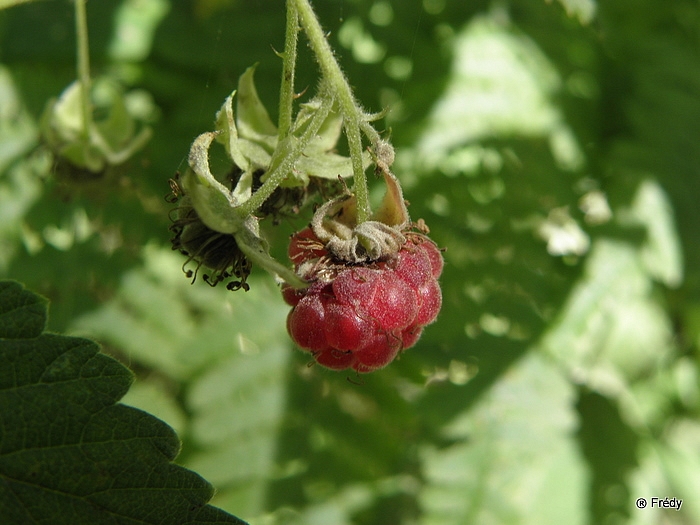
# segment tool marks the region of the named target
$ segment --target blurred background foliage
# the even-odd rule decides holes
[[[58,165],[38,139],[43,111],[75,78],[75,41],[72,3],[57,0],[19,5],[0,12],[0,276],[14,278],[52,299],[50,329],[89,335],[137,372],[137,381],[124,401],[154,413],[174,427],[184,442],[178,462],[199,472],[218,488],[213,503],[255,524],[700,524],[700,443],[698,353],[700,338],[700,172],[700,6],[692,0],[419,0],[318,0],[315,6],[359,99],[370,110],[390,109],[381,125],[397,147],[395,170],[403,183],[413,219],[425,218],[438,245],[446,247],[442,314],[417,345],[385,370],[362,377],[322,370],[293,349],[284,328],[287,309],[268,275],[254,274],[248,294],[190,282],[181,273],[182,259],[169,248],[167,180],[184,165],[191,140],[212,127],[214,114],[246,68],[257,62],[257,87],[274,119],[281,63],[272,50],[284,48],[284,6],[282,0],[101,0],[88,3],[92,71],[97,85],[122,95],[128,113],[153,128],[152,140],[124,164],[94,175]],[[288,235],[309,222],[304,214],[264,228],[277,256],[284,257]],[[303,45],[296,88],[313,90],[318,72]],[[638,497],[683,498],[682,510],[634,508]]]

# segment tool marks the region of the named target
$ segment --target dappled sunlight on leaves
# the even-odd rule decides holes
[[[596,0],[559,0],[559,3],[566,9],[568,16],[576,16],[582,24],[590,23],[595,17],[597,6]]]
[[[498,16],[480,16],[469,23],[456,39],[454,65],[446,90],[434,107],[417,145],[415,159],[420,167],[430,170],[447,161],[455,148],[476,141],[498,136],[552,136],[555,152],[562,155],[562,160],[576,167],[582,160],[570,132],[566,132],[561,115],[550,99],[560,87],[561,81],[555,69],[534,43],[526,36],[518,33]]]
[[[419,495],[424,514],[420,523],[442,525],[472,523],[534,524],[549,523],[585,524],[586,520],[585,502],[587,476],[584,462],[575,445],[576,416],[573,406],[575,391],[557,368],[540,354],[532,353],[506,371],[499,382],[486,392],[472,408],[460,414],[441,431],[445,437],[457,443],[442,449],[428,445],[424,446],[421,454],[426,485]]]
[[[37,146],[41,110],[76,77],[71,8],[64,2],[38,2],[1,11],[0,46],[0,272],[51,298],[50,329],[95,337],[108,353],[132,368],[137,380],[121,402],[148,411],[171,425],[183,441],[178,463],[196,470],[217,488],[212,503],[260,525],[562,525],[686,525],[700,522],[700,462],[700,261],[699,210],[700,62],[698,55],[700,8],[692,0],[573,0],[312,2],[356,97],[370,111],[388,110],[376,128],[396,146],[395,171],[414,222],[423,218],[444,255],[442,311],[417,344],[381,371],[361,376],[324,370],[292,345],[284,329],[287,311],[274,281],[253,272],[251,292],[232,294],[182,277],[182,259],[167,248],[168,179],[184,171],[192,138],[228,123],[227,101],[218,123],[211,120],[248,66],[256,62],[257,110],[244,124],[257,138],[246,152],[268,163],[274,138],[285,11],[262,2],[127,0],[120,2],[88,2],[93,72],[125,96],[106,127],[119,144],[145,124],[153,128],[153,139],[124,166],[102,179],[65,178]],[[300,181],[313,172],[332,181],[349,173],[341,118],[333,113],[296,165]],[[1,453],[21,428],[26,399],[0,409],[0,471],[8,467],[18,479],[44,473]],[[272,254],[284,263],[289,233],[307,225],[312,210],[260,222],[260,232],[270,241]],[[304,56],[296,69],[295,108],[309,102],[318,80],[318,64]],[[53,438],[45,417],[60,404],[56,392],[37,402],[37,437]],[[138,411],[159,444],[163,438],[171,457],[177,444],[170,429]],[[683,498],[682,510],[634,507],[637,497]],[[59,482],[83,489],[72,457],[49,451],[67,474]],[[219,143],[210,160],[212,171],[228,189],[230,169]],[[109,460],[136,469],[142,453],[129,448]],[[29,301],[15,313],[29,316],[44,303]],[[19,328],[12,313],[0,313],[0,320]],[[137,498],[119,507],[127,511],[147,500]],[[65,409],[74,415],[87,405],[75,402]],[[0,379],[13,368],[0,359]],[[114,431],[127,435],[132,427],[128,421]],[[30,499],[44,506],[45,490]],[[27,338],[38,323],[23,323]],[[370,173],[371,192],[382,186]]]
[[[661,307],[653,300],[652,291],[653,283],[641,265],[639,252],[632,247],[623,243],[602,240],[597,242],[587,262],[584,278],[574,289],[562,312],[561,318],[544,337],[544,346],[570,369],[574,380],[606,395],[615,396],[624,392],[632,381],[659,367],[669,359],[672,348],[670,323]]]
[[[700,426],[696,420],[680,419],[668,427],[664,443],[659,444],[648,439],[640,449],[640,467],[631,477],[631,484],[637,494],[647,494],[652,497],[659,493],[659,498],[665,498],[667,494],[671,494],[678,499],[682,499],[685,512],[677,517],[672,515],[669,524],[694,522],[700,519],[700,507],[695,496],[700,488],[700,460],[697,453],[700,442]],[[635,524],[643,525],[654,522],[637,509],[631,509]]]

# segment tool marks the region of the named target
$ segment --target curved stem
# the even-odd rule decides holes
[[[299,20],[307,35],[311,46],[315,54],[324,77],[338,98],[341,112],[343,116],[352,161],[354,185],[354,191],[358,208],[358,223],[364,222],[370,218],[371,212],[367,182],[362,163],[362,145],[360,129],[363,114],[355,99],[350,86],[340,68],[314,12],[308,0],[294,0],[298,10]]]
[[[289,268],[281,264],[269,255],[265,246],[258,236],[252,234],[248,229],[244,228],[235,234],[234,234],[239,248],[252,263],[257,265],[269,272],[277,275],[293,287],[298,289],[307,288],[309,284],[298,276]]]
[[[373,145],[380,141],[381,137],[379,133],[368,121],[364,119],[360,121],[360,126],[362,130]]]
[[[283,68],[280,92],[278,132],[278,139],[280,142],[288,136],[292,123],[294,92],[295,64],[296,65],[298,32],[299,28],[298,21],[298,13],[294,0],[287,0],[287,15],[285,41],[285,47],[283,55]]]
[[[83,126],[83,133],[86,138],[90,135],[92,124],[92,109],[90,99],[90,72],[89,53],[88,30],[85,4],[86,0],[75,0],[76,27],[77,45],[77,59],[78,79],[80,83]]]
[[[322,98],[322,104],[314,114],[302,136],[298,140],[291,134],[284,141],[279,143],[272,158],[265,182],[248,200],[235,209],[239,217],[243,218],[255,212],[267,199],[287,176],[293,168],[296,162],[308,145],[311,140],[316,137],[319,129],[328,116],[334,103],[334,99],[331,95]]]

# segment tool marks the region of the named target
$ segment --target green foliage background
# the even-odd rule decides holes
[[[51,300],[50,329],[93,338],[136,373],[136,381],[122,401],[155,414],[174,428],[184,443],[176,462],[199,473],[218,489],[211,503],[254,524],[685,524],[700,523],[700,445],[698,351],[700,339],[700,244],[698,240],[700,176],[700,5],[690,0],[492,0],[317,0],[315,7],[359,99],[370,109],[391,108],[383,124],[397,147],[396,168],[414,219],[424,217],[437,244],[446,247],[442,314],[417,345],[385,370],[359,378],[308,366],[308,356],[294,350],[284,330],[286,307],[268,275],[254,274],[248,294],[189,283],[168,243],[168,179],[183,166],[192,139],[212,127],[213,116],[246,67],[259,61],[256,78],[262,100],[275,108],[281,63],[272,50],[284,48],[284,6],[282,0],[101,0],[88,3],[92,75],[118,82],[150,119],[154,138],[127,165],[87,181],[56,169],[37,140],[43,107],[76,77],[72,3],[61,1],[26,3],[0,12],[0,276],[18,280]],[[302,215],[265,230],[277,255],[284,258],[287,236],[310,219]],[[316,85],[316,67],[302,44],[297,89]],[[634,507],[639,497],[683,498],[682,510]]]

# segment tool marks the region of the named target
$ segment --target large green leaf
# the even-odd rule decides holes
[[[654,482],[649,481],[650,464],[659,467],[651,450],[672,447],[665,438],[657,440],[648,438],[650,429],[666,427],[673,404],[678,397],[688,400],[689,394],[681,394],[680,371],[672,370],[676,351],[673,340],[671,320],[655,292],[656,280],[676,285],[682,278],[679,244],[665,195],[656,183],[646,180],[639,187],[630,207],[616,210],[619,221],[627,228],[641,226],[645,229],[642,242],[601,237],[594,242],[581,279],[572,291],[558,318],[551,325],[543,340],[543,347],[555,357],[572,381],[585,386],[578,404],[581,420],[580,441],[591,469],[591,514],[597,522],[606,520],[612,515],[629,514],[637,497],[656,497],[650,487],[673,487],[673,469],[679,468],[672,461],[657,470]],[[629,478],[648,481],[650,485],[641,490],[642,484],[628,486]],[[694,365],[686,362],[685,369],[693,373]]]
[[[97,344],[89,340],[42,332],[47,318],[45,301],[10,280],[0,284],[0,399],[0,511],[3,523],[16,524],[43,522],[56,524],[217,523],[244,523],[239,519],[206,504],[213,494],[211,485],[195,473],[171,463],[179,451],[180,444],[173,430],[154,416],[117,403],[132,383],[132,373],[112,358],[100,353]]]

